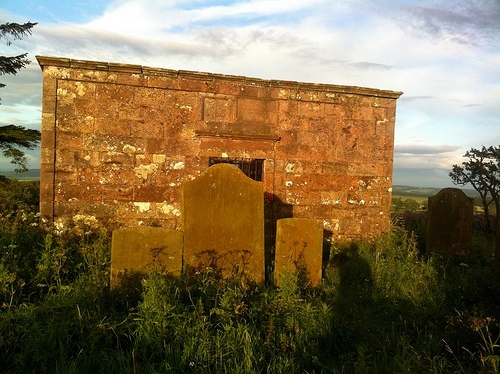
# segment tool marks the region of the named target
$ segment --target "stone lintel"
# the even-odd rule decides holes
[[[128,73],[145,74],[150,73],[159,74],[163,72],[168,75],[176,74],[180,77],[209,81],[217,80],[240,81],[244,84],[280,88],[294,88],[298,90],[323,91],[337,93],[352,94],[397,99],[404,93],[399,91],[384,90],[353,86],[326,84],[320,84],[300,82],[275,80],[267,80],[256,78],[227,75],[192,71],[166,69],[145,67],[140,65],[80,60],[46,56],[36,56],[38,62],[42,69],[46,66],[52,66],[70,68],[76,68],[94,70],[104,70]]]

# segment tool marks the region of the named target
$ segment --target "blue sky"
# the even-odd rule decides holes
[[[78,0],[0,0],[0,22],[38,22],[32,36],[9,46],[0,44],[0,55],[12,55],[26,51],[34,62],[16,76],[1,76],[0,81],[8,85],[0,91],[0,124],[12,123],[32,128],[40,128],[42,74],[33,56],[41,55],[138,64],[157,67],[249,76],[259,78],[348,85],[403,91],[404,95],[398,100],[394,162],[394,184],[441,187],[453,185],[447,175],[453,164],[463,162],[462,155],[470,148],[500,144],[500,2],[496,0],[371,0],[259,0],[237,1],[165,0]],[[30,154],[31,167],[38,167],[39,157],[36,151]],[[8,166],[7,160],[0,158],[0,170]]]

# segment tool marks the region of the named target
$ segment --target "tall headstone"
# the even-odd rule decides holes
[[[151,270],[167,271],[176,275],[180,274],[182,266],[183,233],[179,231],[156,227],[133,227],[113,231],[112,238],[111,261],[111,288],[116,288],[124,277],[147,274]]]
[[[320,283],[322,278],[323,227],[321,223],[313,219],[297,218],[286,218],[277,221],[276,245],[275,260],[275,278],[278,284],[280,283],[280,278],[285,271],[293,271],[302,272],[306,274],[308,278],[308,284],[314,286]]]
[[[445,188],[436,195],[428,198],[427,229],[426,234],[427,248],[427,252],[446,255],[451,254],[467,254],[470,252],[472,232],[473,199],[465,195],[462,190],[455,188]]]
[[[238,274],[260,283],[264,281],[264,273],[265,269],[264,260],[264,211],[263,184],[250,179],[240,170],[235,166],[228,164],[217,164],[205,170],[197,179],[182,183],[182,214],[184,238],[184,264],[193,267],[212,267],[222,271],[223,276]]]

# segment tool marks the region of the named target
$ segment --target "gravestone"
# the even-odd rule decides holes
[[[111,260],[111,288],[116,288],[120,283],[123,278],[128,276],[132,277],[146,274],[152,270],[165,271],[179,275],[182,269],[183,232],[164,228],[154,227],[133,227],[113,231],[112,237]]]
[[[222,163],[210,167],[197,178],[182,184],[182,212],[184,239],[184,264],[194,268],[201,267],[209,267],[222,271],[223,276],[240,275],[260,283],[264,281],[264,211],[263,184],[252,180],[244,175],[236,166]]]
[[[275,260],[275,278],[279,286],[280,278],[285,271],[296,271],[307,275],[309,285],[314,286],[320,283],[322,278],[323,227],[321,223],[313,219],[297,218],[286,218],[277,221],[276,245]]]
[[[462,190],[455,188],[445,188],[436,195],[428,198],[427,229],[426,236],[427,248],[427,252],[446,255],[451,254],[469,254],[471,245],[473,208],[473,199],[465,195]]]

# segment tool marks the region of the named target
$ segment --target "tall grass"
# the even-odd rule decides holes
[[[487,247],[470,257],[450,257],[428,256],[419,252],[416,235],[395,224],[391,233],[372,243],[362,242],[334,243],[322,284],[314,288],[304,287],[301,274],[287,273],[279,287],[271,285],[265,287],[246,282],[237,276],[224,280],[216,268],[194,269],[178,277],[159,272],[151,272],[136,289],[127,284],[115,291],[109,290],[109,241],[107,235],[59,235],[36,227],[36,211],[0,213],[0,371],[7,373],[87,373],[91,372],[124,373],[399,373],[496,373],[499,367],[500,285]]]

